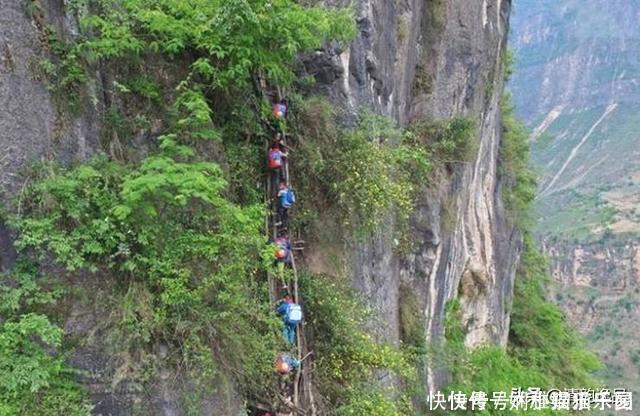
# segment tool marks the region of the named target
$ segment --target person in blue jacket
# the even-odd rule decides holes
[[[295,303],[290,295],[287,295],[278,303],[276,311],[283,319],[284,326],[283,331],[283,336],[286,342],[292,345],[296,343],[296,330],[298,325],[302,319],[302,308],[296,303]]]
[[[297,359],[286,353],[280,353],[276,361],[276,371],[281,375],[287,375],[292,371],[300,367],[301,362]]]
[[[283,224],[286,226],[288,218],[288,210],[292,207],[295,202],[295,195],[292,188],[288,185],[286,181],[281,181],[280,184],[277,196],[278,198],[278,213],[276,225],[278,226]]]

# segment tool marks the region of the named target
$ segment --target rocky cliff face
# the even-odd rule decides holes
[[[591,349],[596,350],[607,366],[600,376],[609,383],[619,385],[636,392],[639,384],[638,372],[640,368],[640,345],[636,336],[640,328],[640,246],[635,238],[623,239],[613,236],[601,241],[581,243],[552,241],[545,242],[545,251],[549,257],[553,275],[557,284],[554,290],[557,301],[577,329],[586,336]],[[634,399],[634,406],[639,402]]]
[[[432,120],[468,117],[476,122],[475,140],[477,152],[470,162],[460,162],[436,180],[425,181],[421,197],[411,223],[412,249],[400,253],[390,236],[391,223],[370,242],[346,243],[344,264],[354,284],[382,319],[371,326],[379,338],[398,344],[402,338],[400,316],[409,300],[417,306],[416,312],[429,342],[443,336],[445,302],[459,297],[467,330],[467,345],[474,346],[486,342],[506,344],[512,288],[521,237],[507,221],[501,200],[498,153],[501,137],[499,104],[502,93],[502,57],[505,47],[511,2],[507,0],[466,1],[462,0],[405,1],[358,0],[356,6],[360,34],[346,51],[329,47],[303,59],[303,68],[318,79],[317,89],[351,111],[364,106],[390,116],[405,126],[414,120]],[[44,158],[57,158],[64,161],[87,158],[98,146],[99,131],[97,119],[104,102],[98,93],[72,122],[62,123],[44,82],[35,77],[30,65],[44,52],[39,40],[38,16],[29,16],[18,1],[0,0],[0,102],[4,111],[0,113],[0,142],[6,151],[0,159],[0,184],[5,198],[17,196],[25,179],[20,173],[30,162]],[[122,414],[122,404],[137,394],[133,385],[123,391],[110,391],[109,381],[114,377],[107,351],[102,347],[101,334],[91,330],[104,312],[102,303],[75,305],[65,328],[72,337],[86,338],[73,361],[92,375],[85,381],[94,395],[98,414]],[[44,17],[70,37],[76,32],[72,16],[65,15],[62,0],[42,1]],[[178,414],[179,391],[173,391],[168,382],[152,395],[156,414]],[[240,404],[229,395],[223,394],[209,405],[215,414],[235,414]],[[0,227],[0,245],[4,269],[12,262],[11,239],[5,229]],[[98,282],[78,283],[92,285],[91,293],[106,297],[109,291]],[[442,384],[442,376],[428,370],[428,387]],[[309,247],[308,258],[323,256]]]
[[[519,236],[507,222],[500,196],[500,183],[497,172],[500,131],[499,103],[502,91],[502,56],[508,31],[509,1],[468,2],[464,1],[417,1],[395,2],[360,1],[357,8],[360,36],[347,51],[329,49],[307,62],[307,70],[325,83],[320,88],[335,100],[353,109],[363,106],[372,107],[405,125],[414,120],[430,120],[470,117],[477,122],[477,153],[471,162],[458,164],[448,176],[424,191],[412,221],[412,236],[416,244],[409,253],[397,254],[389,230],[382,230],[371,242],[353,246],[349,267],[354,283],[384,320],[375,328],[381,338],[396,343],[401,340],[400,315],[404,302],[416,300],[428,341],[442,337],[445,305],[449,299],[460,298],[467,332],[467,345],[474,346],[486,342],[505,344],[507,339],[512,286],[519,249]],[[430,386],[437,382],[429,371]]]
[[[622,241],[605,241],[574,245],[551,244],[544,249],[551,262],[553,275],[564,289],[572,286],[581,287],[590,287],[600,290],[623,293],[640,285],[640,245],[634,240]]]
[[[49,157],[57,157],[65,161],[77,159],[85,159],[97,145],[98,135],[95,117],[97,108],[84,108],[84,115],[68,122],[61,120],[44,81],[39,78],[35,69],[39,61],[44,57],[45,47],[41,40],[43,24],[50,24],[69,36],[76,31],[72,17],[65,15],[62,1],[42,2],[42,8],[29,9],[28,2],[2,0],[0,18],[0,102],[3,110],[0,119],[1,140],[4,151],[0,163],[0,193],[5,197],[14,195],[19,192],[19,187],[23,180],[19,176],[30,163]],[[93,101],[98,105],[100,101]]]

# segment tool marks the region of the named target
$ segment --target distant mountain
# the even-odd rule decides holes
[[[516,49],[517,63],[510,86],[518,112],[532,130],[532,156],[539,173],[539,188],[535,228],[550,261],[557,284],[554,291],[558,302],[608,366],[602,375],[610,386],[632,388],[635,392],[636,406],[640,388],[640,344],[637,334],[640,329],[640,27],[640,0],[516,0],[512,22],[511,45]]]
[[[540,185],[538,229],[541,235],[582,240],[601,236],[608,230],[617,234],[640,232],[640,24],[640,1],[570,0],[561,2],[548,0],[518,0],[515,5],[511,43],[517,52],[516,72],[510,85],[519,114],[533,130],[533,156],[540,173]]]

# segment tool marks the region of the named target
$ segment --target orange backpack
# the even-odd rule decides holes
[[[290,371],[290,367],[285,360],[281,357],[279,357],[276,362],[275,367],[276,372],[280,374],[285,374],[289,372]]]

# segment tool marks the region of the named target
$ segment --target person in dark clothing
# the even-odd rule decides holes
[[[287,180],[286,175],[286,166],[288,153],[283,151],[278,141],[274,141],[269,148],[267,157],[268,167],[271,172],[271,184],[273,192],[277,193],[279,182]]]

